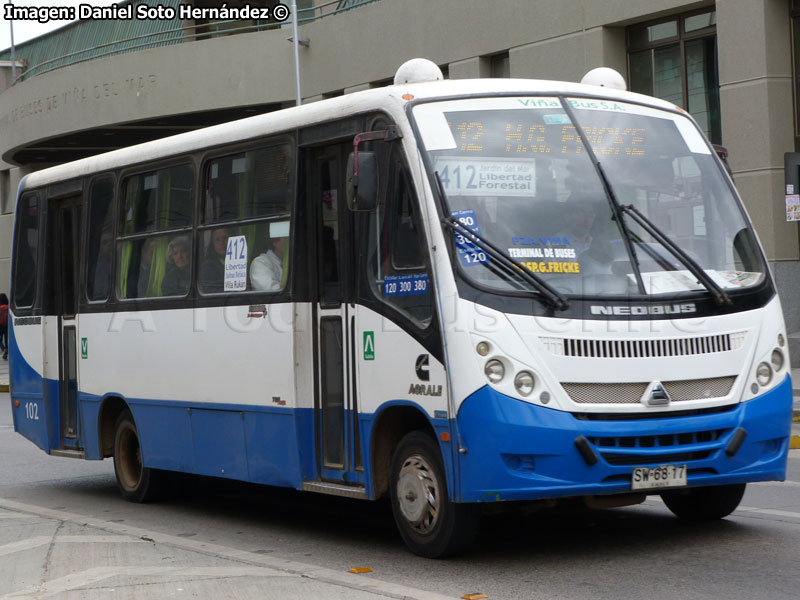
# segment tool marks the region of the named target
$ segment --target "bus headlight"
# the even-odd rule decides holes
[[[767,386],[771,381],[773,372],[771,366],[765,362],[761,362],[758,366],[756,370],[756,379],[759,385],[763,387]]]
[[[517,392],[521,395],[525,397],[529,396],[532,392],[534,387],[535,381],[534,375],[527,371],[520,371],[516,376],[514,380],[514,385]]]
[[[491,383],[499,383],[503,378],[505,374],[505,368],[502,362],[496,359],[490,359],[486,364],[484,370],[487,377]]]
[[[782,351],[776,348],[773,351],[771,355],[771,362],[773,370],[777,372],[781,370],[784,364],[784,356]]]

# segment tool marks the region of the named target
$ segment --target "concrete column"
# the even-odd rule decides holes
[[[717,3],[717,28],[722,130],[722,141],[730,153],[729,159],[737,186],[770,260],[796,260],[800,257],[798,243],[798,224],[785,221],[783,156],[785,152],[793,150],[792,57],[789,4],[788,0],[727,0]]]

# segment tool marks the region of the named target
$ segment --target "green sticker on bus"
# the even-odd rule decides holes
[[[375,360],[375,354],[374,331],[364,331],[363,336],[363,341],[364,347],[363,356],[364,360]]]
[[[88,338],[84,337],[82,338],[81,339],[81,358],[83,359],[87,359],[88,357]]]

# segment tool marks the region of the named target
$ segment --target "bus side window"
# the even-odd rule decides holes
[[[253,292],[278,292],[286,289],[289,271],[291,214],[293,200],[294,172],[293,144],[281,137],[264,147],[210,159],[204,166],[204,190],[201,225],[197,251],[198,269],[198,288],[201,294]],[[226,260],[247,262],[246,277],[237,276],[229,277],[226,290]]]
[[[92,182],[89,194],[89,225],[88,230],[93,233],[89,236],[88,243],[86,278],[86,290],[87,298],[91,301],[103,301],[107,299],[110,291],[113,248],[113,224],[112,211],[114,191],[114,180],[110,177],[103,177]]]
[[[433,306],[425,239],[418,202],[411,183],[411,178],[402,161],[396,157],[390,161],[387,194],[381,201],[377,214],[379,232],[377,238],[377,258],[375,269],[374,293],[383,301],[391,305],[420,326],[425,328],[432,318]]]
[[[17,209],[16,217],[18,225],[14,263],[15,267],[12,300],[14,308],[28,308],[33,306],[36,294],[37,269],[39,240],[39,197],[34,194],[26,194],[22,198]]]
[[[194,171],[191,165],[179,165],[129,176],[123,180],[124,210],[120,220],[121,231],[118,240],[118,292],[121,299],[160,297],[164,295],[162,285],[171,264],[168,255],[171,240],[182,235],[189,235],[192,222],[192,212]],[[182,284],[179,288],[173,289],[170,294],[181,295],[188,287]],[[168,230],[172,234],[160,235],[151,234]]]

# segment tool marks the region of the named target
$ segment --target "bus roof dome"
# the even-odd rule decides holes
[[[443,76],[442,72],[437,65],[428,59],[419,58],[415,58],[407,61],[400,66],[395,74],[394,81],[394,85],[436,81],[443,80]]]
[[[607,67],[598,67],[585,74],[581,81],[582,84],[592,85],[602,87],[607,87],[623,91],[627,89],[626,83],[622,75],[615,70]]]

